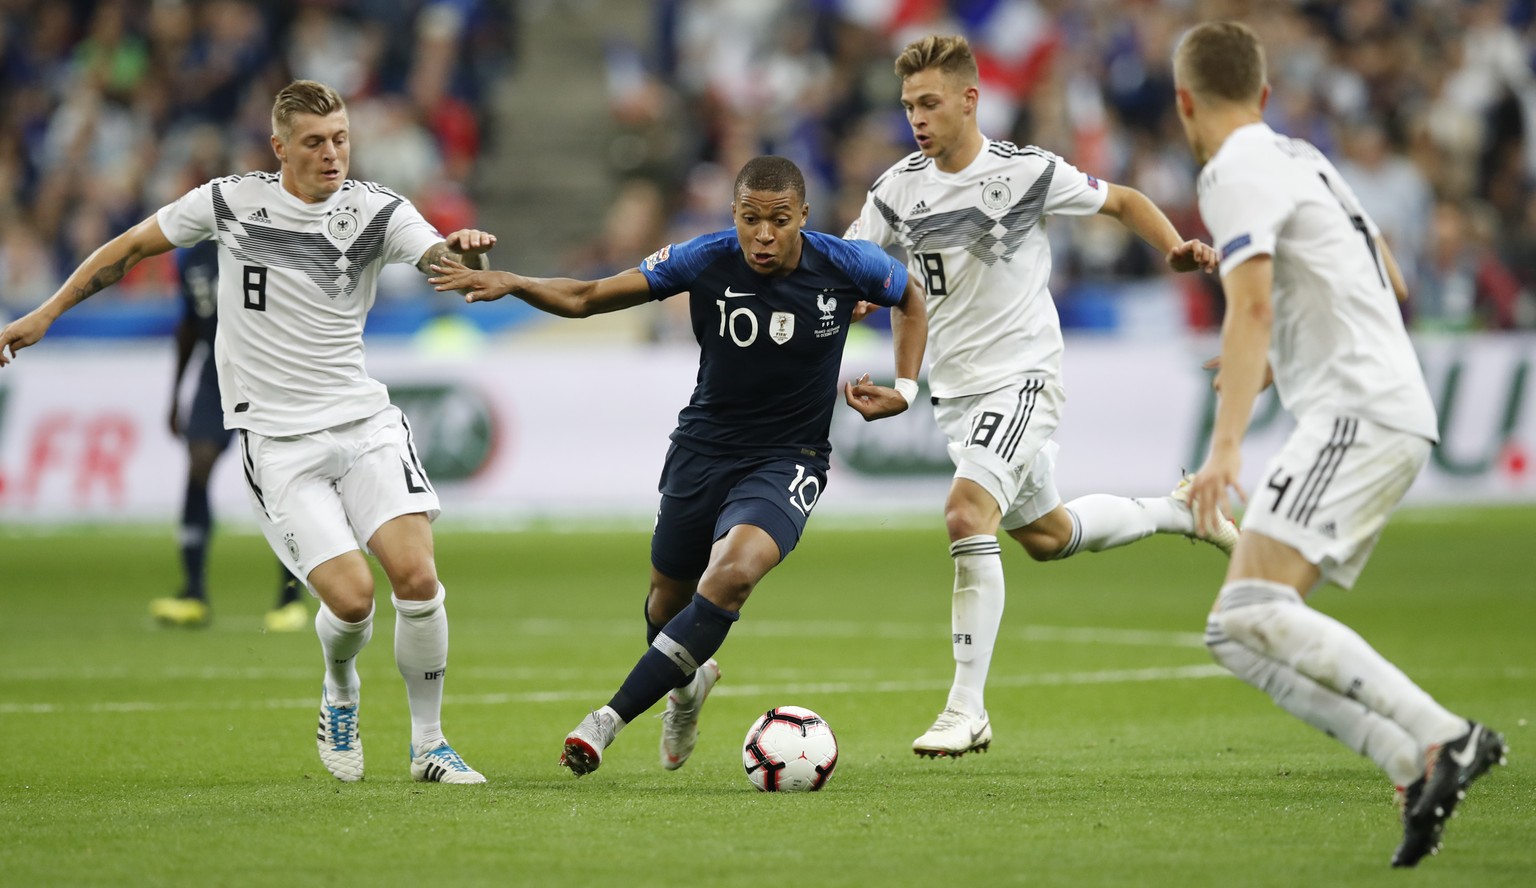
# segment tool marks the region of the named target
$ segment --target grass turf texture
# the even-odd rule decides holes
[[[320,767],[312,742],[322,670],[313,634],[263,635],[258,628],[273,591],[271,558],[257,537],[221,535],[211,559],[215,623],[207,630],[159,630],[145,616],[147,599],[170,592],[177,576],[170,534],[98,530],[39,534],[0,529],[0,743],[0,885],[469,885],[694,884],[1221,885],[1528,885],[1536,868],[1536,795],[1527,722],[1536,703],[1530,543],[1536,510],[1410,512],[1391,527],[1356,591],[1322,590],[1313,604],[1347,621],[1447,705],[1506,731],[1513,761],[1481,782],[1448,828],[1446,850],[1408,875],[1387,868],[1400,834],[1389,784],[1369,763],[1279,711],[1261,693],[1217,672],[1198,639],[1225,565],[1218,552],[1171,538],[1046,566],[1004,549],[1011,597],[987,695],[996,735],[992,751],[955,761],[918,760],[908,746],[941,708],[952,670],[948,640],[950,573],[942,528],[849,530],[815,524],[799,550],[760,586],[722,652],[723,677],[704,713],[698,752],[681,772],[664,773],[656,763],[659,723],[647,715],[624,731],[597,773],[578,781],[555,765],[563,734],[616,687],[644,644],[640,612],[648,549],[646,533],[439,532],[438,558],[453,623],[445,725],[450,740],[491,782],[482,788],[415,784],[408,779],[406,698],[391,655],[392,611],[382,595],[374,640],[361,657],[366,782],[342,786]],[[756,714],[779,703],[813,707],[837,730],[842,760],[826,791],[813,795],[759,795],[742,774],[738,745]]]

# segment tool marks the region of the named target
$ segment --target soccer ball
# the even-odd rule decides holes
[[[836,739],[828,723],[811,710],[796,706],[780,706],[766,712],[755,721],[747,733],[743,748],[743,762],[747,776],[758,790],[768,792],[819,791],[831,777],[839,758]]]

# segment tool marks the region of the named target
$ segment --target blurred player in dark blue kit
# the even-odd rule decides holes
[[[735,228],[662,248],[636,268],[602,280],[536,279],[499,271],[473,271],[448,261],[435,266],[437,290],[464,290],[469,301],[487,301],[511,294],[549,313],[572,318],[614,311],[688,292],[693,330],[701,348],[700,369],[690,403],[683,409],[660,477],[661,502],[652,541],[650,586],[645,609],[649,647],[608,704],[587,716],[566,738],[561,763],[579,776],[594,771],[618,731],[665,696],[660,762],[668,771],[681,767],[695,747],[699,709],[720,674],[713,658],[756,584],[795,547],[827,479],[830,429],[844,344],[859,301],[892,308],[896,379],[894,387],[872,385],[868,374],[842,387],[845,401],[869,421],[902,413],[914,397],[928,327],[923,292],[901,264],[873,244],[802,230],[808,216],[803,175],[791,161],[767,155],[747,162],[736,179],[732,205]]]
[[[179,538],[185,585],[179,596],[154,599],[150,604],[150,614],[164,625],[201,626],[212,620],[206,589],[206,560],[213,522],[207,485],[214,465],[234,436],[224,426],[213,350],[217,327],[217,242],[207,241],[176,252],[183,314],[176,330],[177,359],[169,422],[172,433],[186,439],[189,465]],[[307,628],[312,620],[299,595],[299,582],[278,561],[279,591],[276,606],[263,617],[266,631],[291,632]],[[203,344],[203,361],[188,416],[182,416],[180,392],[185,373],[199,344]]]

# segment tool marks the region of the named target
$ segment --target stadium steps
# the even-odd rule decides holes
[[[603,59],[603,41],[616,34],[636,41],[649,40],[648,4],[599,0],[530,0],[521,13],[517,72],[498,86],[493,152],[480,172],[477,197],[487,229],[496,233],[503,245],[497,265],[540,275],[557,273],[561,256],[596,236],[614,191],[607,155],[616,127],[609,115]]]

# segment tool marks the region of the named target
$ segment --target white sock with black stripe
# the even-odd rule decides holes
[[[956,672],[947,707],[978,717],[985,715],[984,690],[1004,608],[1005,593],[1000,544],[993,535],[975,535],[953,542],[949,550],[956,563],[952,602],[953,651],[956,664]]]
[[[1243,679],[1271,695],[1282,707],[1376,759],[1397,781],[1402,775],[1397,759],[1401,738],[1371,721],[1374,716],[1394,722],[1420,749],[1453,739],[1466,732],[1466,721],[1443,708],[1349,627],[1305,605],[1295,589],[1280,583],[1245,578],[1225,585],[1207,625],[1206,642],[1216,659]],[[1247,649],[1247,655],[1232,649],[1234,645]],[[1299,679],[1309,680],[1317,691]]]
[[[1074,520],[1073,540],[1057,554],[1056,559],[1066,558],[1080,551],[1098,552],[1132,543],[1156,533],[1170,533],[1187,534],[1193,531],[1193,521],[1187,510],[1182,510],[1168,497],[1132,498],[1103,494],[1091,494],[1070,501],[1065,507]]]

